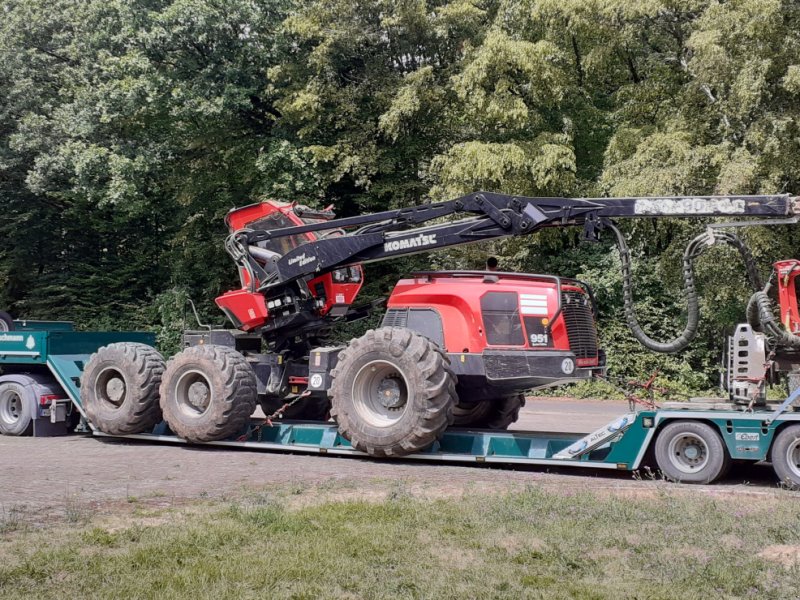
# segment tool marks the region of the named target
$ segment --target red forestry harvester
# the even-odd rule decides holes
[[[781,304],[781,318],[773,318],[769,284],[764,289],[745,246],[728,229],[731,224],[712,226],[690,243],[683,258],[688,311],[687,327],[675,341],[659,342],[648,338],[635,320],[628,250],[612,218],[748,216],[766,218],[745,224],[783,222],[794,213],[796,200],[786,195],[594,199],[532,198],[480,192],[449,201],[338,219],[329,209],[313,210],[301,205],[268,201],[234,210],[226,218],[230,233],[225,246],[238,266],[242,288],[225,293],[215,300],[237,329],[186,332],[186,348],[153,374],[160,390],[135,399],[139,406],[158,406],[172,432],[190,441],[213,441],[241,433],[258,402],[268,416],[278,411],[287,418],[325,420],[332,415],[343,435],[357,448],[376,456],[404,455],[428,447],[449,425],[504,429],[516,419],[527,390],[584,380],[605,372],[605,355],[598,347],[593,294],[586,283],[556,276],[486,271],[417,272],[399,282],[389,296],[382,326],[340,346],[329,341],[333,324],[365,317],[378,305],[354,305],[364,278],[362,264],[469,243],[530,234],[545,227],[582,226],[585,240],[596,241],[601,231],[609,228],[616,236],[622,259],[626,319],[637,339],[653,351],[678,352],[696,335],[699,312],[693,277],[693,261],[713,243],[727,243],[740,250],[755,290],[749,313],[752,325],[740,326],[732,344],[731,394],[740,401],[759,402],[764,393],[764,365],[769,360],[775,371],[793,371],[800,324],[794,290],[797,262],[779,263],[777,282]],[[85,370],[87,412],[103,401],[104,387],[91,384],[116,357],[106,361],[101,348]],[[118,365],[121,374],[137,365]]]

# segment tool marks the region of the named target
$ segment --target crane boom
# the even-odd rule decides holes
[[[301,278],[327,272],[353,264],[378,261],[463,244],[529,234],[546,227],[583,225],[586,237],[592,240],[608,220],[615,218],[674,217],[747,217],[784,218],[795,214],[799,199],[786,194],[765,195],[598,198],[527,197],[488,192],[476,192],[452,200],[271,230],[248,229],[232,234],[239,251],[233,258],[253,271],[264,289]],[[276,259],[270,273],[266,272],[249,250],[270,240],[310,233],[318,234],[316,239],[293,249]],[[459,214],[470,215],[465,218],[421,226],[425,223]],[[344,234],[325,236],[333,230]]]

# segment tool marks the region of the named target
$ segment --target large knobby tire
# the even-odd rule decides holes
[[[176,435],[190,442],[203,442],[223,440],[243,431],[255,409],[257,397],[256,378],[251,367],[242,354],[229,347],[217,345],[199,345],[185,349],[168,361],[161,386],[161,407],[165,421]]]
[[[161,420],[161,412],[159,404],[159,389],[164,371],[164,360],[161,354],[152,347],[141,343],[119,342],[102,347],[89,358],[81,377],[81,401],[89,421],[102,432],[114,435],[126,435],[151,431]]]
[[[6,381],[0,384],[0,434],[10,436],[30,435],[33,428],[33,417],[30,410],[36,400],[31,398],[31,388],[16,381]]]
[[[449,359],[437,345],[428,339],[408,329],[387,327],[368,331],[362,337],[351,340],[350,344],[339,354],[337,367],[332,371],[333,382],[330,391],[332,416],[338,424],[340,433],[349,440],[355,448],[373,456],[403,456],[426,448],[432,444],[453,421],[453,407],[457,399],[455,390],[456,378],[449,366]]]
[[[665,426],[658,434],[655,445],[655,454],[657,465],[666,478],[676,482],[705,484],[713,482],[726,474],[730,466],[730,458],[725,445],[718,432],[708,424],[696,421],[676,421]]]
[[[800,423],[783,428],[774,440],[770,455],[773,468],[780,482],[793,489],[800,488]]]
[[[511,396],[497,399],[480,401],[471,405],[459,406],[454,406],[454,427],[479,428],[499,430],[506,430],[512,424],[518,420],[521,408],[525,405],[525,395],[520,393]]]

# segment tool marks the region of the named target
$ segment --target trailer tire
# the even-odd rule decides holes
[[[243,431],[255,409],[257,397],[256,378],[252,368],[243,355],[230,347],[218,345],[198,345],[183,350],[168,361],[160,389],[161,407],[165,421],[177,436],[191,442],[203,442],[223,440]]]
[[[15,328],[13,317],[9,313],[4,311],[0,311],[0,332],[4,332],[13,331]]]
[[[786,485],[792,489],[800,488],[800,424],[795,424],[782,429],[774,440],[770,454],[770,458],[773,468],[781,483]]]
[[[724,443],[716,429],[705,423],[687,420],[673,422],[665,426],[658,434],[655,444],[655,454],[657,465],[665,477],[675,482],[705,484],[713,482],[726,474],[730,466],[730,458]]]
[[[331,400],[331,414],[338,424],[340,433],[352,443],[353,447],[372,456],[402,456],[425,449],[438,439],[444,431],[453,421],[453,407],[456,402],[456,378],[450,368],[448,356],[434,343],[427,338],[407,329],[386,327],[367,331],[362,337],[351,340],[350,344],[340,352],[336,368],[332,371]]]
[[[5,381],[0,384],[0,434],[10,436],[17,436],[30,435],[33,428],[33,416],[31,412],[32,406],[35,406],[36,399],[30,397],[32,393],[32,388],[17,381]]]
[[[498,430],[506,430],[511,425],[518,420],[521,408],[525,405],[525,395],[520,393],[510,396],[492,400],[483,400],[471,406],[463,406],[455,405],[454,410],[454,426],[461,427],[484,428]]]
[[[159,388],[165,367],[162,355],[154,348],[145,344],[130,342],[117,342],[100,348],[89,359],[81,377],[81,400],[88,420],[102,432],[113,435],[127,435],[150,431],[162,418],[159,403]]]

